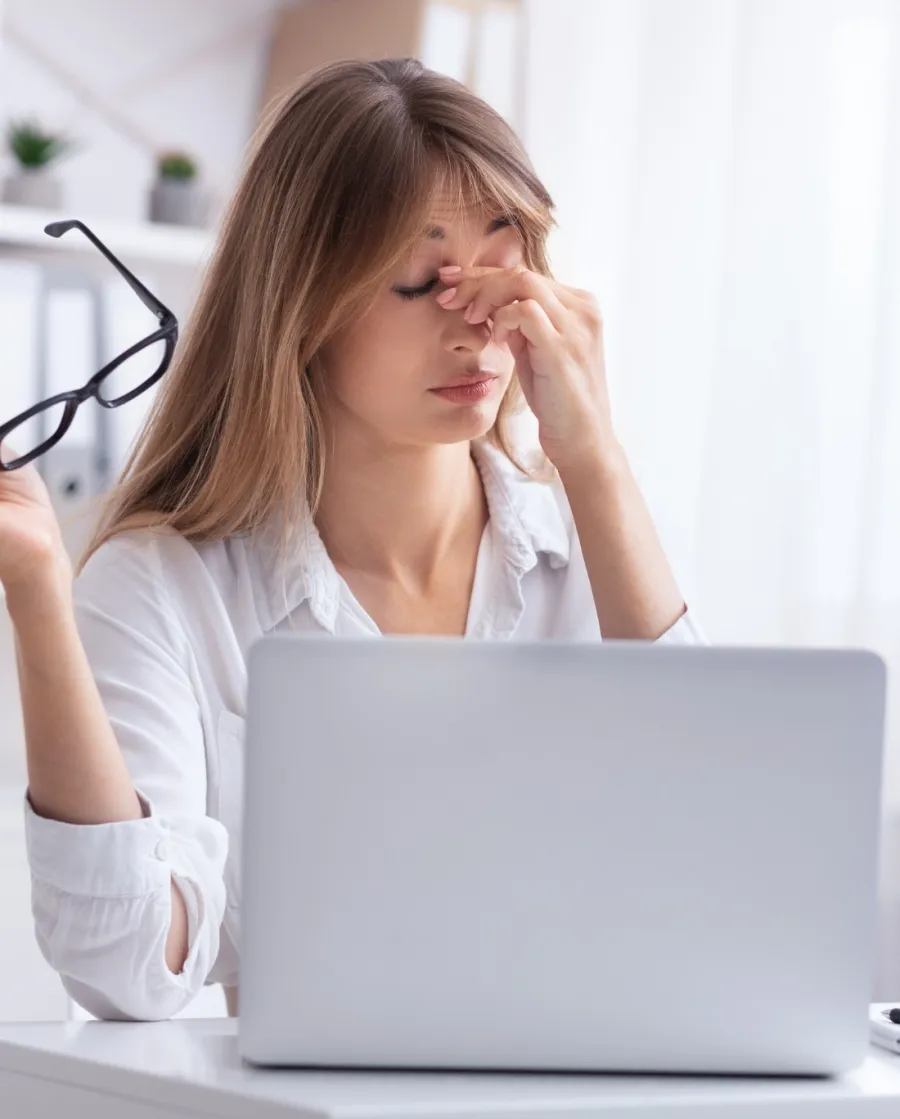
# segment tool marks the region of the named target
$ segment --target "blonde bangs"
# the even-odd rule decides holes
[[[455,149],[435,158],[435,167],[431,198],[455,199],[456,212],[460,215],[474,205],[493,216],[505,218],[518,230],[523,240],[526,267],[547,276],[551,276],[545,243],[555,225],[552,202],[541,186],[536,192],[529,176],[523,176],[521,168],[508,168],[486,159],[480,152]]]

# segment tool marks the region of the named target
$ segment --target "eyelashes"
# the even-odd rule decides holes
[[[396,294],[405,300],[411,300],[425,296],[431,293],[440,281],[435,277],[424,285],[416,288],[393,288]]]

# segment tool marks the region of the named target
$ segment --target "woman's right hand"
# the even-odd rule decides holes
[[[71,564],[63,542],[61,530],[45,484],[32,463],[13,471],[0,471],[0,580],[8,594],[48,575],[71,574]],[[0,451],[6,461],[12,461],[14,454],[5,444]]]

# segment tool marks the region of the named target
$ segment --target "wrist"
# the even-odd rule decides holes
[[[72,602],[73,571],[67,554],[53,559],[33,570],[28,577],[5,586],[6,608],[16,630],[50,614],[57,615],[61,609],[71,608]]]
[[[592,491],[609,486],[615,487],[630,476],[630,466],[623,448],[614,438],[610,437],[557,465],[557,472],[566,491],[575,491],[586,487]]]

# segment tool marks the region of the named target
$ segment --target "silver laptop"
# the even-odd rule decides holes
[[[520,644],[401,638],[349,641],[281,635],[264,638],[250,653],[244,830],[240,1051],[252,1063],[299,1066],[838,1074],[860,1063],[867,1049],[875,935],[876,871],[885,694],[885,665],[867,652],[665,647],[646,644]]]

